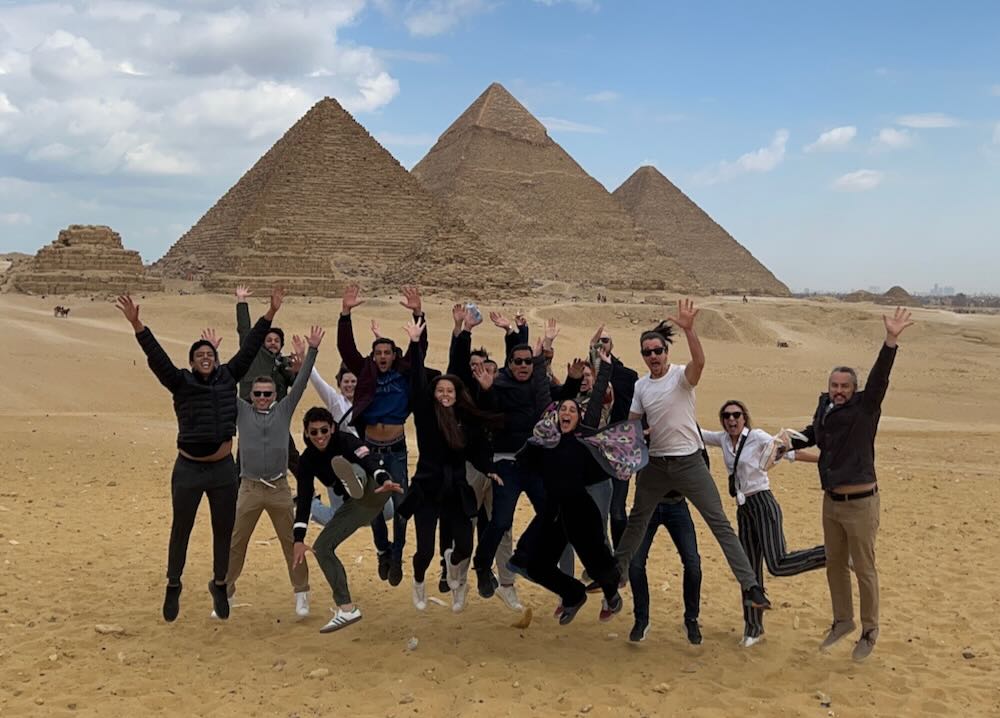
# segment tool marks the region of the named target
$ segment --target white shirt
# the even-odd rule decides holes
[[[698,434],[695,406],[695,390],[685,377],[685,365],[671,364],[664,376],[656,379],[648,373],[636,382],[630,413],[645,414],[650,430],[649,454],[654,457],[677,456],[688,456],[701,450],[702,444]]]
[[[310,375],[310,382],[331,413],[339,429],[358,436],[356,429],[348,423],[340,424],[345,415],[351,410],[352,404],[347,399],[324,380],[314,367]]]
[[[743,432],[747,438],[742,450],[736,472],[737,503],[741,505],[745,502],[747,496],[769,489],[769,475],[760,468],[770,453],[774,438],[765,431],[758,429],[751,430],[744,428]],[[732,474],[736,451],[727,432],[723,431],[703,431],[702,436],[706,445],[717,446],[722,449],[723,457],[728,473]],[[794,452],[787,452],[784,457],[794,462]]]

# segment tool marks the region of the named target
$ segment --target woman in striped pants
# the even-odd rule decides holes
[[[720,408],[719,417],[723,432],[702,431],[705,444],[721,447],[728,474],[730,494],[738,500],[737,517],[739,539],[756,573],[758,584],[764,585],[763,566],[775,577],[793,576],[825,566],[826,560],[824,546],[789,552],[786,547],[781,508],[770,489],[768,473],[763,469],[772,449],[774,437],[759,429],[752,429],[750,414],[744,403],[738,400],[729,400]],[[744,606],[745,631],[740,646],[749,647],[760,641],[763,635],[763,610]],[[782,458],[816,463],[817,455],[802,451],[788,451]]]

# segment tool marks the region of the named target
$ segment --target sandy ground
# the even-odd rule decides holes
[[[877,441],[883,512],[879,548],[882,589],[882,634],[875,653],[863,666],[850,662],[850,640],[823,656],[815,649],[831,618],[823,572],[767,582],[776,609],[766,617],[766,641],[746,651],[736,646],[742,627],[737,586],[704,524],[696,517],[705,574],[702,606],[703,646],[690,647],[683,638],[679,561],[667,535],[659,535],[651,555],[652,630],[645,644],[628,644],[631,605],[609,625],[597,622],[597,600],[568,628],[550,618],[556,600],[536,587],[520,583],[522,598],[535,609],[534,623],[524,631],[510,626],[518,618],[498,601],[473,598],[463,615],[432,604],[421,616],[410,603],[410,571],[396,590],[377,580],[370,533],[359,532],[344,551],[356,599],[366,614],[362,623],[334,635],[319,635],[332,602],[318,567],[313,564],[313,616],[297,620],[281,554],[268,521],[259,524],[231,620],[226,624],[209,618],[210,530],[204,504],[192,538],[181,617],[171,626],[160,617],[169,517],[169,476],[176,428],[168,395],[152,377],[126,323],[110,304],[85,299],[0,297],[1,454],[4,458],[0,492],[0,715],[402,716],[725,716],[1000,715],[1000,560],[997,555],[1000,400],[1000,319],[918,310],[919,325],[904,334]],[[709,362],[698,392],[701,424],[712,427],[717,406],[731,396],[748,401],[758,427],[804,426],[834,362],[869,368],[882,336],[878,306],[779,300],[738,301],[712,298],[699,320]],[[535,319],[554,315],[564,322],[557,362],[581,351],[597,323],[607,320],[625,363],[641,367],[636,334],[665,311],[649,305],[550,305],[539,302],[529,312]],[[142,315],[178,363],[202,326],[224,330],[224,355],[236,349],[233,302],[227,297],[148,297]],[[812,465],[786,465],[771,474],[774,490],[785,510],[788,543],[796,549],[821,541],[819,483]],[[290,334],[318,321],[334,329],[338,303],[291,300],[277,322]],[[442,299],[428,306],[432,366],[444,366],[450,325],[449,307]],[[388,298],[357,309],[359,339],[367,318],[378,317],[387,331],[400,337],[405,313]],[[331,331],[317,365],[331,377],[339,363]],[[499,351],[500,335],[492,326],[482,326],[475,339]],[[72,305],[71,319],[52,318],[54,303]],[[116,624],[124,635],[101,635],[96,624]],[[297,415],[318,399],[309,389]],[[721,488],[725,481],[717,456],[713,472]],[[682,340],[675,352],[678,362],[687,354]]]

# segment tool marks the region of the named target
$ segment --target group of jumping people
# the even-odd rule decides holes
[[[855,630],[850,571],[859,579],[862,631],[852,654],[857,661],[869,656],[878,638],[878,582],[874,548],[880,514],[873,445],[899,334],[913,323],[907,310],[884,317],[885,341],[862,391],[853,368],[836,366],[808,427],[773,434],[753,426],[745,401],[728,400],[718,409],[719,431],[702,430],[696,418],[695,393],[706,359],[694,325],[699,311],[690,300],[679,301],[675,314],[639,336],[639,349],[648,372],[641,378],[615,355],[613,337],[601,326],[580,358],[571,358],[562,379],[552,360],[560,326],[550,319],[532,344],[525,316],[488,315],[505,336],[502,364],[473,346],[472,333],[485,319],[474,304],[455,304],[446,371],[427,367],[428,332],[420,292],[404,286],[401,304],[409,313],[405,346],[398,346],[373,320],[371,352],[362,355],[355,340],[352,312],[364,302],[357,285],[345,289],[336,335],[341,365],[333,387],[314,368],[325,331],[316,325],[284,355],[285,335],[272,324],[286,293],[273,288],[267,310],[252,326],[246,287],[236,288],[239,348],[226,364],[219,360],[220,337],[209,329],[189,349],[188,368],[178,368],[139,317],[139,306],[126,294],[117,301],[159,382],[171,393],[178,423],[177,456],[171,479],[172,516],[163,615],[168,623],[178,618],[188,541],[203,494],[209,499],[213,539],[212,615],[228,619],[252,533],[265,510],[282,546],[299,616],[310,615],[308,554],[312,553],[331,589],[337,610],[320,632],[333,633],[362,619],[337,548],[359,529],[371,526],[379,578],[396,587],[401,583],[408,522],[415,526],[411,595],[417,611],[428,607],[427,573],[437,556],[442,564],[438,591],[450,594],[452,611],[461,612],[468,603],[472,575],[480,598],[498,596],[510,609],[523,610],[514,583],[522,576],[558,596],[554,615],[563,626],[574,620],[592,594],[601,594],[600,621],[609,621],[624,608],[620,589],[630,583],[635,621],[628,639],[643,642],[650,628],[647,558],[658,527],[666,527],[683,562],[684,628],[691,644],[703,642],[699,622],[701,563],[689,504],[703,517],[741,587],[744,627],[741,645],[749,648],[764,636],[763,612],[771,607],[764,589],[764,566],[773,576],[789,576],[826,566],[834,620],[820,647],[824,650]],[[783,460],[817,462],[823,491],[823,545],[793,552],[786,548],[781,509],[770,489],[768,471]],[[720,448],[738,518],[735,532],[708,467],[710,446]],[[292,419],[309,382],[323,402],[304,411],[301,455],[291,434]],[[511,532],[520,495],[525,494],[535,513],[515,544]],[[687,365],[669,362],[670,347],[681,332],[692,356]],[[405,424],[412,418],[416,439],[416,468],[410,476]],[[310,545],[306,541],[311,521],[323,526]],[[632,505],[626,509],[632,476],[636,476]],[[577,577],[574,555],[584,568]]]

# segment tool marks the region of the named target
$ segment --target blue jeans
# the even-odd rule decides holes
[[[477,569],[486,569],[492,567],[500,543],[505,532],[512,527],[517,502],[523,492],[527,495],[537,514],[543,513],[545,501],[545,491],[542,477],[536,473],[518,466],[516,462],[508,460],[496,461],[496,472],[504,483],[493,485],[493,497],[492,516],[479,540],[473,565]]]
[[[648,555],[657,529],[662,525],[667,529],[681,558],[683,566],[684,621],[696,621],[699,615],[702,572],[695,529],[686,500],[675,503],[660,502],[653,513],[644,537],[629,566],[629,577],[633,598],[635,621],[649,623],[649,593],[646,566]]]
[[[391,551],[391,561],[401,563],[406,539],[406,520],[395,511],[392,519],[393,525],[393,537],[391,543],[389,539],[387,523],[383,513],[375,517],[371,524],[375,547],[380,555]],[[388,471],[394,481],[402,486],[404,491],[408,488],[407,455],[405,448],[401,451],[379,451],[378,447],[368,446],[379,462],[380,467]],[[391,501],[395,510],[405,494],[391,493]]]

